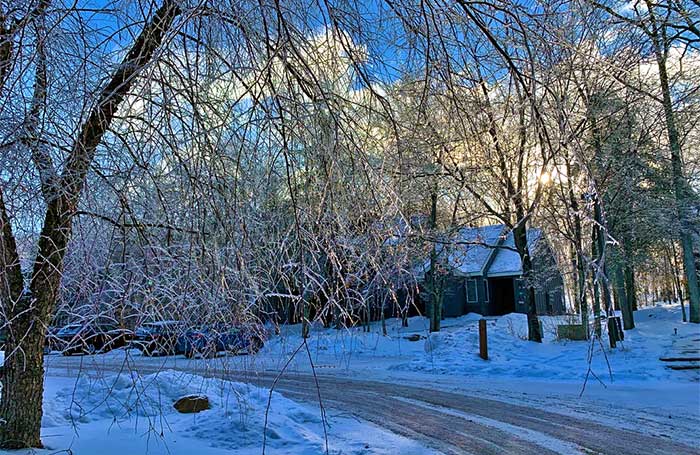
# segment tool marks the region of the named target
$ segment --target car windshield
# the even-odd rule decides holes
[[[78,324],[72,324],[74,325],[69,325],[64,327],[60,329],[59,333],[66,334],[73,334],[79,332],[83,326]]]
[[[157,322],[153,323],[146,323],[139,327],[138,331],[146,332],[151,333],[160,333],[166,331],[172,331],[178,329],[178,324],[175,322]]]

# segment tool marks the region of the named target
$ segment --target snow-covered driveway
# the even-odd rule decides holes
[[[490,361],[479,359],[475,315],[445,321],[441,334],[429,334],[422,318],[413,318],[405,328],[399,320],[388,320],[386,336],[376,324],[369,333],[357,328],[342,330],[316,328],[305,345],[296,326],[283,327],[280,335],[273,336],[256,356],[221,356],[210,359],[188,359],[183,356],[144,357],[133,350],[118,350],[94,356],[66,357],[54,355],[46,356],[47,374],[63,376],[133,374],[140,376],[173,372],[270,387],[282,368],[286,368],[284,376],[274,384],[276,393],[299,402],[320,416],[319,397],[331,417],[331,453],[396,453],[396,441],[415,442],[410,453],[430,453],[426,446],[444,453],[696,453],[700,454],[700,381],[696,371],[672,371],[660,360],[678,340],[692,340],[691,349],[697,351],[700,334],[697,325],[681,323],[679,306],[656,306],[637,311],[637,329],[627,332],[626,340],[616,349],[610,349],[603,343],[574,342],[556,339],[548,329],[542,345],[523,341],[524,315],[512,315],[489,321]],[[395,439],[383,429],[359,421],[355,434],[338,425],[338,417],[363,419],[399,435]],[[366,449],[364,442],[373,438],[384,446]],[[552,330],[557,321],[551,318],[545,320]],[[586,383],[586,367],[590,366],[592,375]],[[313,375],[312,362],[318,376],[319,390]],[[419,342],[408,341],[407,337],[419,335]],[[314,431],[323,433],[318,421]],[[399,453],[409,453],[405,445]]]
[[[446,454],[485,454],[494,453],[543,454],[550,453],[683,454],[700,453],[698,449],[660,437],[655,437],[633,431],[610,427],[593,421],[521,405],[457,393],[389,383],[332,377],[320,377],[319,382],[321,395],[325,405],[347,411],[404,436],[416,439]],[[283,395],[311,402],[318,399],[313,377],[300,375],[295,377],[280,379],[277,388]],[[258,382],[269,386],[272,376],[264,375]]]
[[[695,423],[669,416],[668,423],[654,421],[652,425],[638,431],[617,422],[613,425],[570,409],[562,412],[562,402],[558,403],[557,411],[546,410],[550,405],[539,406],[485,397],[476,391],[472,394],[454,391],[446,391],[438,384],[434,387],[419,386],[330,375],[318,376],[318,390],[313,374],[294,372],[276,380],[275,390],[286,397],[319,406],[319,391],[324,406],[371,422],[395,433],[407,437],[446,454],[475,454],[502,453],[535,454],[557,453],[666,454],[696,454],[700,452],[692,436],[683,443],[670,436],[685,428],[694,428]],[[196,374],[270,387],[278,376],[272,372],[242,374],[226,369],[209,368],[205,371],[197,370]],[[50,369],[49,374],[65,374],[67,363],[73,363],[77,372],[81,358],[61,358],[61,367]],[[160,371],[151,362],[130,366],[142,375]],[[117,365],[102,364],[97,374],[117,369]],[[82,372],[89,372],[90,365],[83,363]],[[182,371],[192,370],[183,365],[175,369]]]

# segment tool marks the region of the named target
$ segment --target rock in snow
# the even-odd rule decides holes
[[[188,395],[180,398],[175,402],[173,406],[178,412],[183,413],[197,413],[204,410],[210,409],[210,405],[209,400],[207,396],[199,395]]]

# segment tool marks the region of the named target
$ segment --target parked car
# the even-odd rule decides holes
[[[159,321],[141,324],[136,330],[134,339],[131,345],[137,348],[145,355],[171,355],[185,353],[178,344],[178,337],[184,332],[184,326],[178,321]]]
[[[58,337],[58,333],[61,329],[60,327],[48,326],[46,333],[44,349],[44,353],[47,354],[53,351],[62,351],[65,346],[65,342]]]
[[[207,358],[213,357],[219,352],[223,351],[237,353],[247,352],[249,354],[255,354],[263,347],[265,338],[263,327],[256,325],[245,325],[237,326],[215,325],[187,331],[178,339],[178,344],[184,352],[185,356],[190,358],[200,355]]]
[[[122,328],[118,328],[111,330],[107,333],[108,337],[101,351],[105,352],[127,346],[134,340],[135,336],[135,332],[131,330]]]
[[[99,352],[104,352],[124,346],[133,338],[133,332],[109,324],[91,323],[79,323],[67,325],[56,332],[57,343],[62,343],[63,345],[61,350],[63,355],[70,355],[75,353],[92,354]]]

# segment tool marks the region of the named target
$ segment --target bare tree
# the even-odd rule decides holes
[[[42,174],[42,188],[47,206],[29,287],[31,293],[23,292],[24,283],[15,241],[5,203],[0,201],[3,236],[4,269],[3,280],[7,305],[6,313],[10,328],[6,351],[13,354],[6,357],[3,369],[3,391],[0,403],[0,414],[5,422],[0,430],[0,443],[4,448],[41,447],[40,432],[43,385],[43,349],[46,327],[54,309],[58,294],[66,249],[72,232],[72,221],[83,190],[85,178],[97,148],[127,92],[143,68],[149,64],[181,10],[174,1],[166,0],[145,26],[129,51],[104,87],[80,130],[61,173],[53,167],[50,157],[39,149],[34,153],[35,164]],[[42,68],[37,71],[37,84],[41,84],[46,70]],[[41,16],[49,3],[43,2],[35,16]],[[45,37],[37,37],[40,48]],[[12,56],[8,53],[6,62],[12,62]],[[39,65],[43,65],[39,49]]]
[[[693,253],[694,243],[692,225],[692,202],[696,197],[686,178],[683,166],[682,145],[670,82],[668,67],[669,54],[674,47],[681,45],[696,49],[700,38],[700,32],[698,28],[698,6],[694,2],[674,1],[663,4],[644,0],[644,2],[636,2],[631,8],[625,9],[621,2],[604,3],[600,2],[591,2],[596,6],[607,13],[612,23],[622,25],[623,29],[630,29],[647,39],[657,66],[661,97],[659,101],[663,107],[666,129],[671,157],[672,176],[679,220],[679,235],[682,247],[685,276],[689,292],[691,322],[700,322],[700,286]]]

